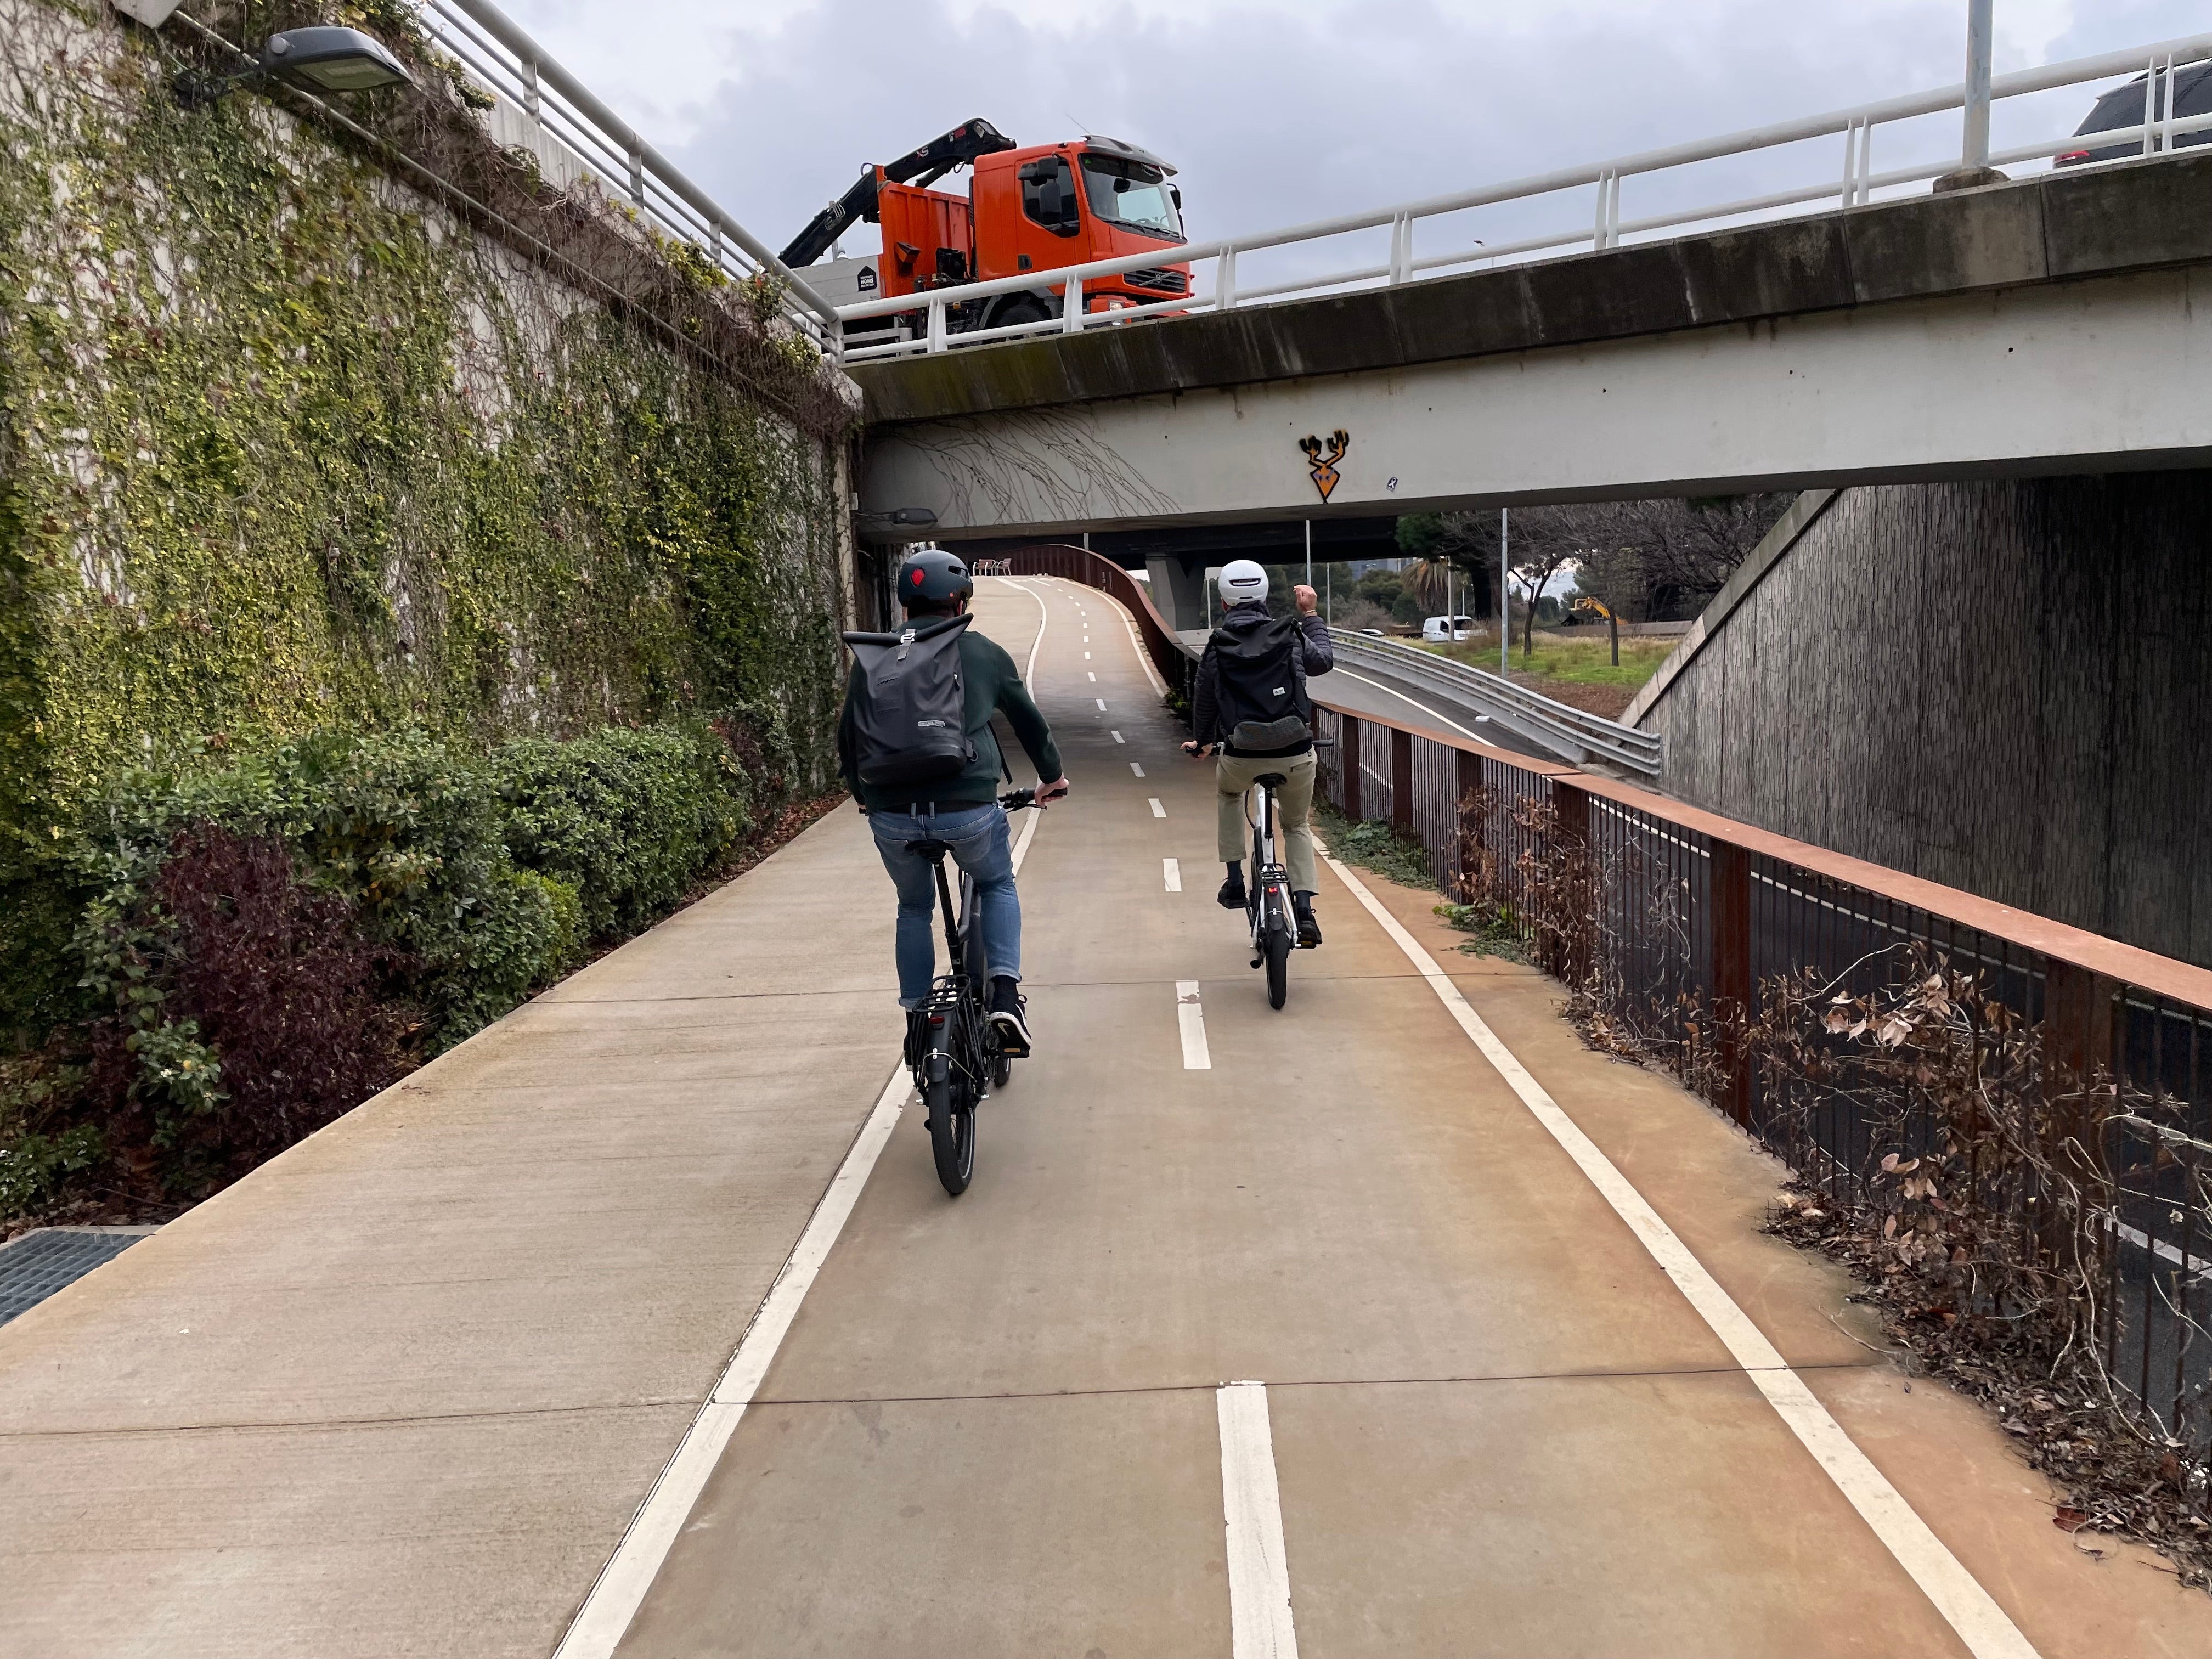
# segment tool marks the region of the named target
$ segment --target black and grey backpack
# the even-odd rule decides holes
[[[856,657],[860,676],[852,695],[857,772],[861,784],[876,787],[896,787],[940,781],[957,775],[975,759],[976,749],[965,731],[964,683],[960,653],[960,636],[974,618],[963,615],[911,623],[897,633],[846,633],[841,636]]]
[[[1217,671],[1218,724],[1233,748],[1243,753],[1263,753],[1285,749],[1310,738],[1313,710],[1306,693],[1298,653],[1302,647],[1297,626],[1285,619],[1271,618],[1248,628],[1218,628],[1212,638]]]

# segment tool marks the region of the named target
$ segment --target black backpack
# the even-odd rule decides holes
[[[894,787],[940,781],[959,775],[975,758],[977,750],[967,733],[960,638],[973,617],[963,615],[909,626],[897,633],[845,633],[841,637],[854,652],[860,674],[850,696],[854,721],[856,770],[862,785]]]
[[[1217,629],[1212,637],[1217,668],[1218,726],[1233,747],[1251,753],[1287,749],[1310,737],[1313,709],[1305,695],[1297,653],[1302,639],[1293,623],[1271,617],[1259,625],[1241,630]]]

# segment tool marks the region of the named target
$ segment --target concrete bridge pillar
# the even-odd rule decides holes
[[[1204,629],[1207,625],[1208,610],[1205,596],[1205,567],[1170,556],[1158,556],[1146,558],[1153,603],[1170,628],[1178,632]]]

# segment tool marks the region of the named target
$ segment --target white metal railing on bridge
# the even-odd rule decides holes
[[[1447,695],[1466,703],[1564,761],[1579,766],[1600,759],[1647,777],[1659,775],[1664,752],[1662,738],[1551,699],[1498,675],[1412,646],[1340,630],[1332,632],[1333,647],[1339,657]]]
[[[2146,74],[2145,119],[2135,126],[2079,137],[2071,132],[1990,153],[1986,148],[1987,106],[1961,84],[1688,143],[1259,234],[1167,249],[841,307],[836,313],[844,325],[908,313],[926,316],[919,337],[848,348],[847,361],[951,349],[1038,333],[1066,332],[1206,309],[1230,309],[1363,286],[1403,284],[1425,275],[1578,246],[1607,249],[1634,235],[1785,216],[1790,210],[1868,204],[1877,191],[1928,182],[1960,168],[1958,157],[1876,172],[1873,145],[1877,127],[1953,110],[1966,112],[1967,157],[2001,167],[2087,149],[2131,149],[2138,156],[2171,152],[2178,137],[2212,128],[2212,116],[2175,118],[2171,96],[2153,102],[2153,88],[2173,84],[2173,70],[2212,56],[2212,34],[2199,34],[1995,77],[1987,83],[1990,99],[2002,100],[2137,73]],[[1841,171],[1803,187],[1633,218],[1623,216],[1622,180],[1836,135],[1844,138]],[[1593,185],[1598,187],[1589,228],[1417,256],[1413,229],[1419,221],[1478,208],[1527,201]],[[1238,286],[1238,257],[1387,227],[1391,232],[1389,260],[1253,288]],[[1083,285],[1097,278],[1159,265],[1163,259],[1211,266],[1211,290],[1166,301],[1092,311],[1082,301]],[[947,328],[948,308],[972,300],[1043,289],[1062,295],[1060,317],[954,333]],[[1974,148],[1978,118],[1984,148]]]
[[[741,281],[763,271],[787,286],[782,311],[791,323],[835,356],[841,335],[835,311],[824,299],[554,59],[489,0],[423,0],[418,16],[436,46],[456,59],[495,101],[488,122],[495,141],[531,151],[547,180],[558,188],[588,174],[659,231],[694,245],[725,275]]]

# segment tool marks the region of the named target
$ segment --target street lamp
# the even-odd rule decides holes
[[[319,93],[354,93],[411,82],[411,77],[392,53],[374,38],[350,27],[316,26],[294,29],[270,37],[247,67],[225,76],[186,70],[178,76],[172,88],[179,105],[189,110],[206,107],[241,84],[277,78]]]

